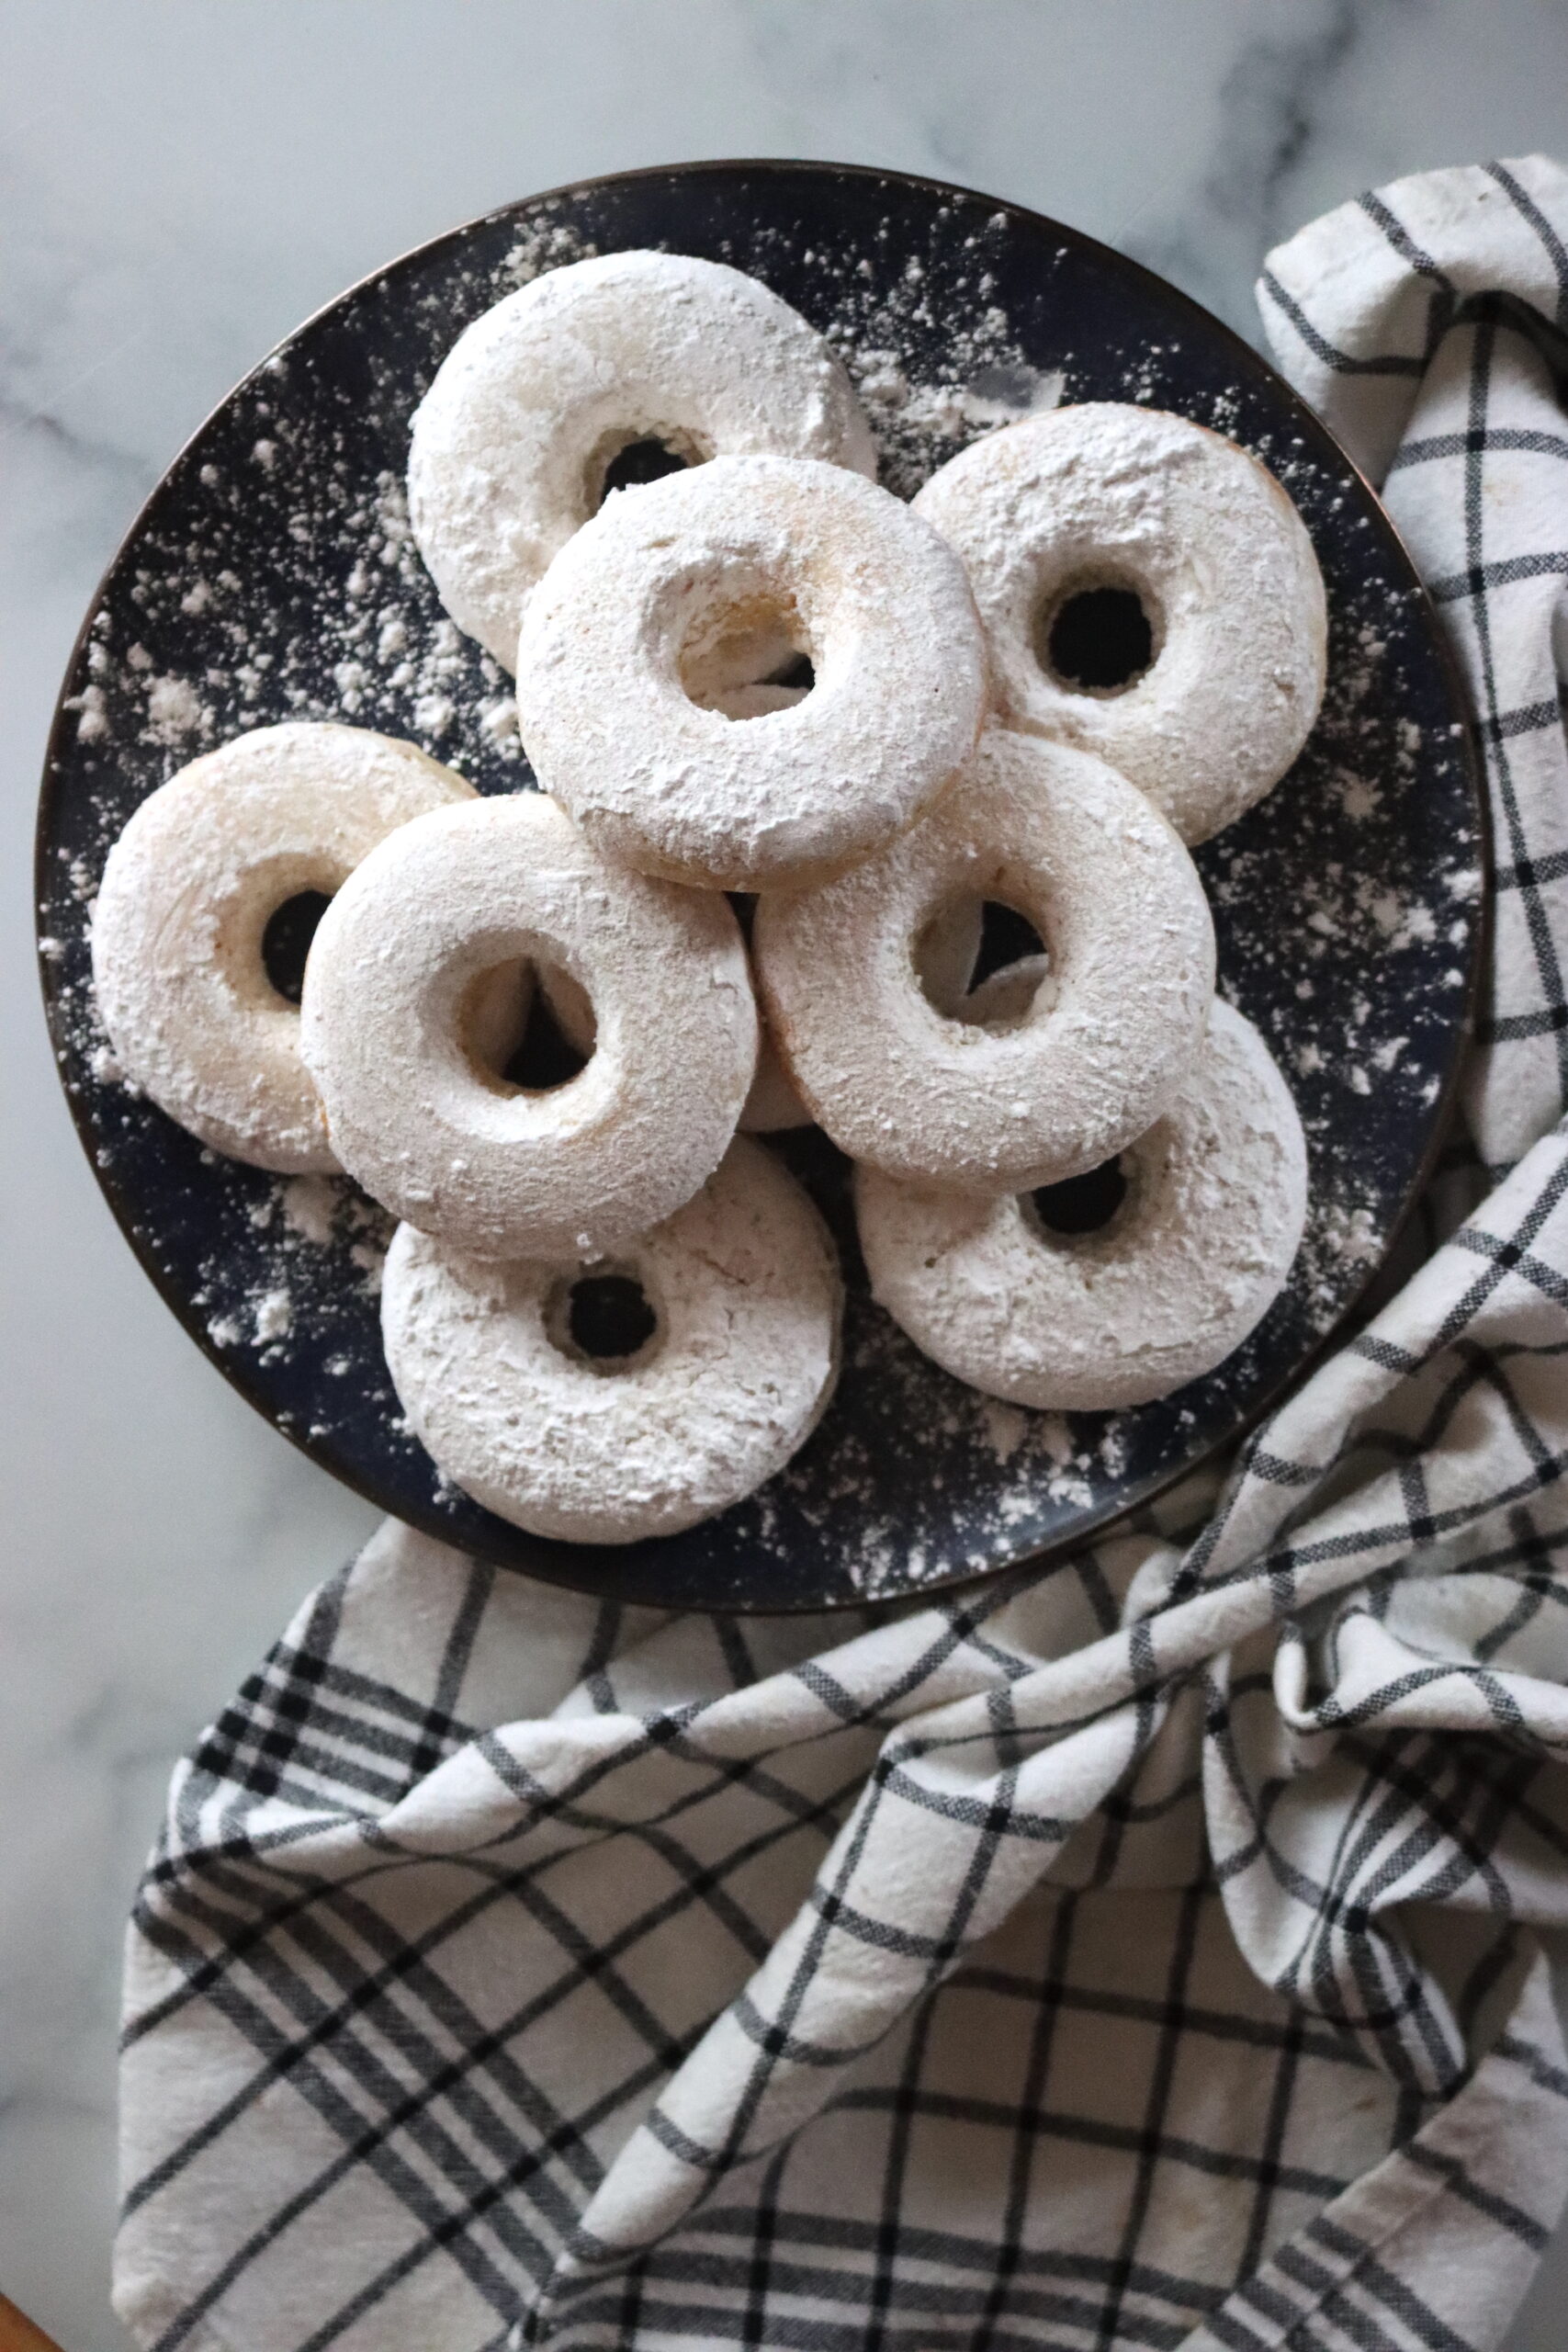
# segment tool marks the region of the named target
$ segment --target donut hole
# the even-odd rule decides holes
[[[660,1312],[635,1270],[625,1267],[603,1267],[565,1278],[552,1290],[545,1307],[545,1328],[551,1344],[564,1356],[602,1374],[615,1374],[647,1360],[656,1349],[660,1332]]]
[[[562,968],[521,957],[481,974],[468,988],[460,1020],[460,1031],[469,1060],[485,1085],[502,1093],[545,1093],[569,1084],[584,1071],[597,1046],[596,1022],[586,991]]]
[[[1023,910],[999,899],[983,901],[980,943],[969,984],[971,992],[999,971],[1026,959],[1040,957],[1046,953],[1044,942],[1037,927]]]
[[[761,593],[710,609],[682,646],[679,664],[682,686],[694,704],[735,721],[754,719],[794,707],[816,687],[816,671],[808,638],[797,608],[789,601]]]
[[[269,983],[278,997],[295,1007],[301,1002],[306,961],[315,933],[331,901],[330,894],[313,888],[295,893],[276,908],[264,928],[261,944],[261,959]]]
[[[619,432],[604,436],[592,455],[587,470],[586,503],[588,514],[595,514],[613,492],[644,486],[705,460],[712,453],[694,437],[673,430],[643,433]]]
[[[1046,598],[1035,618],[1035,651],[1043,671],[1072,692],[1111,697],[1134,685],[1152,666],[1159,648],[1156,622],[1139,590],[1125,581],[1107,580],[1081,583]]]
[[[1013,1027],[1030,1012],[1049,967],[1048,952],[1037,925],[1021,908],[1004,899],[947,901],[932,913],[916,935],[913,958],[920,986],[929,1001],[944,1017],[974,1027]],[[978,944],[968,977],[954,995],[950,960],[942,954],[938,936],[965,907],[977,913]],[[1006,984],[1010,973],[1017,978],[1015,987]]]
[[[1104,1231],[1119,1215],[1129,1192],[1129,1178],[1120,1158],[1114,1158],[1076,1176],[1033,1190],[1027,1197],[1030,1213],[1038,1228],[1051,1239],[1071,1239]]]

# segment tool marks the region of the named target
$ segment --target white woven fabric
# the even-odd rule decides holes
[[[1493,982],[1466,1106],[1481,1153],[1495,1171],[1512,1163],[1568,1106],[1568,756],[1562,727],[1562,678],[1568,672],[1568,434],[1562,406],[1568,374],[1568,173],[1545,157],[1416,175],[1327,214],[1270,255],[1258,295],[1276,358],[1377,486],[1439,606],[1470,685],[1491,791],[1495,865]]]
[[[1532,1927],[1568,1916],[1568,1146],[1552,1029],[1519,1027],[1568,945],[1557,876],[1507,888],[1520,921],[1499,920],[1495,1024],[1472,1092],[1486,1157],[1512,1171],[1382,1313],[1215,1476],[1074,1561],[884,1623],[671,1620],[560,1596],[391,1527],[317,1596],[180,1771],[130,1939],[118,2308],[158,2352],[476,2352],[527,2340],[574,2352],[1483,2352],[1500,2339],[1568,2184],[1568,2070]],[[1443,605],[1484,694],[1494,790],[1535,854],[1565,823],[1561,729],[1513,720],[1486,679],[1548,699],[1543,616],[1562,584],[1568,492],[1546,372],[1568,186],[1549,165],[1408,182],[1306,232],[1272,259],[1270,328],[1346,439],[1386,471],[1421,562],[1483,574]],[[1434,329],[1435,270],[1456,290]]]

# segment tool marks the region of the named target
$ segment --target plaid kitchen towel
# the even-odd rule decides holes
[[[316,1596],[175,1778],[166,1827],[137,1902],[128,1962],[118,2308],[157,2352],[484,2352],[544,2341],[562,2352],[1480,2352],[1501,2338],[1568,2186],[1568,2069],[1534,1928],[1568,1920],[1568,1143],[1562,1123],[1568,802],[1551,628],[1568,561],[1568,437],[1553,391],[1568,264],[1568,179],[1534,162],[1408,181],[1318,223],[1273,256],[1263,301],[1289,367],[1379,474],[1451,622],[1481,711],[1501,850],[1493,1008],[1471,1095],[1480,1149],[1501,1181],[1386,1307],[1218,1472],[1090,1552],[880,1623],[671,1619],[551,1592],[391,1526]]]
[[[1516,1159],[1568,1103],[1568,756],[1563,735],[1562,686],[1568,662],[1568,178],[1554,162],[1536,158],[1416,176],[1330,212],[1270,255],[1258,291],[1265,325],[1280,363],[1378,488],[1440,609],[1470,684],[1490,787],[1495,847],[1495,942],[1489,999],[1467,1096],[1472,1134],[1495,1173]]]

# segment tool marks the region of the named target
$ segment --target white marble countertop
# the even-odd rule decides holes
[[[242,372],[304,315],[386,257],[507,198],[607,169],[722,154],[795,154],[887,164],[960,180],[1055,213],[1154,265],[1251,334],[1250,282],[1266,244],[1332,202],[1404,170],[1568,145],[1568,8],[1562,0],[232,0],[8,1],[0,20],[0,168],[6,198],[0,273],[0,703],[6,1129],[4,1433],[7,1498],[0,1715],[0,2286],[76,2352],[124,2343],[106,2306],[113,2188],[114,2033],[120,1928],[173,1759],[279,1628],[299,1595],[367,1532],[372,1515],[255,1419],[187,1342],[133,1262],[96,1191],[59,1096],[37,1002],[28,881],[35,787],[55,687],[96,581],[138,504],[189,431]],[[1512,2352],[1559,2348],[1568,2246],[1561,2243],[1508,2340]]]

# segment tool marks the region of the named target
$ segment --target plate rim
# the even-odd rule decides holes
[[[1309,1350],[1222,1433],[1187,1459],[1108,1500],[1052,1541],[981,1569],[965,1568],[875,1600],[857,1593],[766,1605],[741,1599],[701,1604],[712,1615],[794,1616],[871,1610],[954,1596],[1002,1577],[1020,1577],[1089,1547],[1247,1440],[1287,1396],[1300,1390],[1343,1343],[1404,1236],[1450,1139],[1475,1037],[1495,922],[1495,831],[1469,689],[1438,607],[1403,534],[1361,466],[1268,356],[1183,288],[1102,240],[1025,204],[959,183],[885,166],[809,158],[738,156],[650,164],[573,179],[508,200],[401,250],[317,305],[237,378],[181,441],[126,526],[95,584],[65,662],[47,733],[34,830],[33,908],[39,986],[56,1078],[97,1190],[141,1270],[183,1330],[245,1404],[318,1469],[389,1517],[454,1551],[464,1549],[434,1518],[407,1518],[359,1475],[322,1459],[305,1430],[280,1418],[243,1370],[220,1349],[198,1313],[169,1280],[107,1178],[81,1095],[66,1083],[53,961],[45,949],[46,867],[67,721],[66,697],[109,585],[171,479],[228,406],[313,326],[403,268],[542,205],[641,182],[740,173],[866,180],[992,208],[1072,244],[1171,302],[1270,379],[1275,393],[1313,435],[1324,436],[1370,503],[1408,572],[1409,586],[1462,725],[1452,741],[1472,805],[1481,892],[1456,1030],[1458,1044],[1433,1109],[1426,1144],[1380,1252]],[[637,1545],[578,1547],[557,1544],[536,1561],[490,1560],[498,1569],[622,1603],[673,1608],[636,1590]],[[596,1564],[592,1582],[565,1573],[576,1550]],[[602,1571],[604,1554],[613,1548],[627,1561],[624,1578]]]

